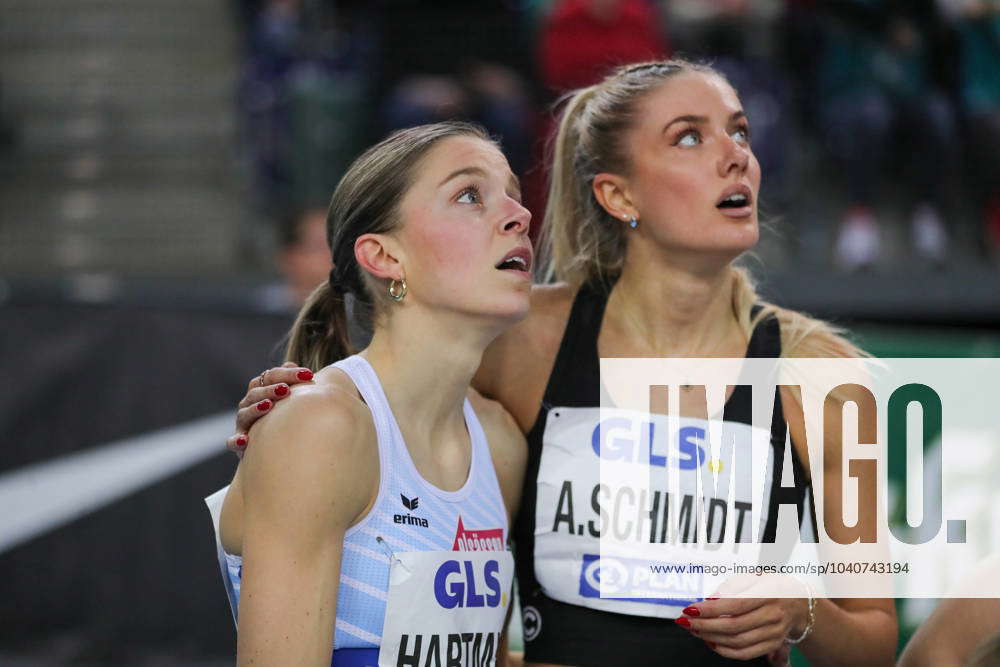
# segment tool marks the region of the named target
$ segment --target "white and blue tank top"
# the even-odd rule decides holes
[[[377,498],[370,512],[345,533],[337,601],[334,644],[334,661],[339,666],[373,664],[372,657],[377,658],[386,610],[391,555],[402,552],[425,551],[506,551],[509,536],[506,511],[485,434],[469,401],[464,403],[464,416],[471,443],[471,465],[466,483],[457,491],[445,491],[424,479],[416,469],[374,369],[363,357],[356,355],[332,364],[350,376],[372,413],[378,441],[380,478]],[[227,588],[234,613],[238,608],[242,557],[225,553]]]

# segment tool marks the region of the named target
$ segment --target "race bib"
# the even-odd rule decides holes
[[[770,492],[772,463],[769,431],[737,422],[672,417],[614,409],[554,407],[548,412],[538,476],[535,524],[535,575],[547,596],[564,602],[610,612],[666,618],[678,617],[682,608],[710,594],[719,581],[688,565],[707,564],[732,557],[712,551],[711,543],[726,540],[746,543],[744,558],[756,547]]]
[[[513,557],[509,551],[422,551],[394,554],[390,568],[389,591],[379,657],[379,667],[491,667],[495,665],[508,608],[514,568]]]

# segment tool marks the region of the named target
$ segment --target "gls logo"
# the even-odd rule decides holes
[[[653,454],[654,422],[644,422],[639,425],[641,435],[638,442],[632,437],[617,437],[613,434],[632,435],[634,423],[630,419],[623,417],[614,417],[603,420],[592,432],[592,448],[597,455],[604,459],[647,464],[651,466],[667,467],[669,457]],[[706,433],[704,429],[692,426],[679,428],[676,450],[677,457],[676,464],[681,470],[689,470],[698,468],[707,460],[705,450],[697,443],[705,441]]]
[[[424,528],[428,528],[429,524],[427,519],[413,516],[409,514],[394,514],[394,523],[418,526]],[[416,511],[418,507],[419,498],[415,497],[411,499],[400,493],[402,503],[409,511]]]
[[[444,609],[452,609],[456,607],[472,608],[483,607],[499,607],[502,597],[501,583],[498,576],[500,568],[498,560],[487,560],[483,567],[482,580],[489,593],[484,595],[477,592],[477,575],[473,561],[464,560],[464,577],[462,565],[458,560],[447,560],[439,567],[434,580],[434,590],[437,601]]]

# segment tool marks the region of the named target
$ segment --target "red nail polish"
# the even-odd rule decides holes
[[[686,628],[690,628],[691,624],[688,619],[683,617],[678,618],[673,621],[682,627]]]
[[[277,396],[283,396],[287,395],[289,391],[289,387],[286,385],[279,385],[275,387],[274,392]]]
[[[718,600],[721,598],[717,597],[707,597],[706,600],[711,601]]]
[[[683,613],[690,616],[696,617],[700,616],[700,611],[697,607],[693,606],[689,606],[683,609]]]
[[[313,371],[306,369],[298,372],[297,377],[299,380],[306,381],[313,379]]]
[[[710,649],[715,650],[717,645],[714,643],[710,642],[706,642],[707,645]]]
[[[272,401],[265,399],[256,404],[257,410],[263,412],[269,410],[272,406]]]
[[[236,443],[238,447],[243,448],[247,446],[248,441],[246,435],[237,436]]]

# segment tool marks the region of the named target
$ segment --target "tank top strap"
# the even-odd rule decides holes
[[[574,298],[564,333],[543,399],[543,411],[546,405],[560,405],[595,404],[599,399],[599,388],[593,381],[599,376],[598,338],[611,287],[586,283],[579,288]]]
[[[394,444],[397,438],[397,431],[388,401],[372,366],[361,355],[353,355],[330,365],[346,373],[352,380],[371,413],[376,432],[382,469],[385,469],[387,462],[392,460]]]
[[[504,537],[509,536],[509,528],[506,509],[503,500],[503,496],[486,434],[482,425],[468,397],[464,403],[464,414],[472,451],[471,462],[469,474],[470,486],[473,482],[478,488],[481,497],[492,497],[498,499],[497,512],[498,517],[501,521]]]
[[[778,358],[781,354],[780,324],[775,316],[770,315],[756,325],[752,333],[746,349],[745,358]],[[747,385],[739,383],[724,408],[724,419],[728,421],[739,421],[751,424],[752,400],[752,392]],[[772,425],[772,437],[784,442],[785,425],[780,399],[775,404]],[[763,307],[761,304],[754,304],[751,309],[751,318],[756,317]]]
[[[485,432],[472,405],[470,400],[466,397],[463,407],[463,411],[472,449],[472,461],[484,464],[492,473],[492,459]]]
[[[747,347],[746,358],[777,358],[781,356],[781,337],[780,324],[776,316],[772,314],[761,321],[754,329]],[[764,306],[760,304],[754,304],[751,309],[751,318],[756,317]]]

